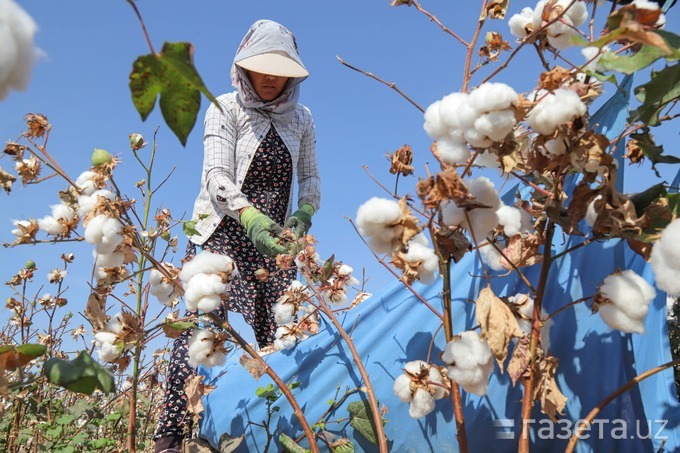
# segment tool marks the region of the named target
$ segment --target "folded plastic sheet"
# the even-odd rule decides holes
[[[642,372],[671,360],[666,320],[666,294],[659,292],[646,318],[644,335],[622,333],[607,327],[597,314],[592,314],[589,303],[580,303],[556,315],[550,333],[550,352],[560,359],[556,380],[568,403],[558,422],[551,422],[536,405],[531,415],[532,451],[563,451],[579,420],[611,393]],[[396,283],[342,316],[342,324],[350,331],[370,377],[378,401],[387,408],[385,431],[392,452],[458,452],[453,412],[450,400],[438,400],[434,412],[416,421],[408,416],[408,405],[399,401],[392,391],[393,383],[408,360],[429,360],[437,364],[446,340],[438,318],[403,285]],[[641,382],[605,407],[577,445],[577,452],[636,452],[680,451],[680,412],[672,369],[668,369]],[[266,356],[267,363],[287,382],[301,383],[293,392],[310,424],[316,423],[329,407],[327,401],[363,384],[348,348],[332,327],[322,323],[321,332],[291,349]],[[272,382],[266,374],[257,381],[232,356],[223,367],[200,370],[217,389],[205,397],[200,435],[216,447],[222,434],[246,437],[239,451],[262,452],[268,439],[265,429],[251,424],[267,420],[265,400],[256,396],[256,389]],[[617,269],[632,269],[653,284],[653,275],[648,264],[624,243],[616,240],[605,243],[592,243],[563,256],[554,263],[549,276],[544,306],[549,314],[577,299],[592,296],[603,279]],[[522,386],[513,387],[507,374],[501,374],[497,366],[484,397],[463,393],[465,422],[470,451],[516,452],[521,423]],[[458,332],[475,327],[473,299],[486,284],[474,254],[468,253],[451,271],[454,330]],[[367,397],[358,391],[330,415],[325,430],[353,441],[358,452],[378,450],[348,423],[347,404]],[[276,439],[281,432],[298,439],[303,433],[287,401],[283,397],[275,404],[281,408],[271,417],[272,451],[283,451]],[[615,136],[625,122],[626,97],[614,96],[592,119],[608,136]],[[504,276],[494,273],[490,284],[496,295],[506,296],[529,291],[514,273]],[[441,279],[428,286],[416,285],[416,290],[433,306],[441,310]],[[556,233],[553,247],[555,255],[577,244],[578,240]],[[535,285],[540,265],[526,270],[526,275]],[[631,80],[627,79],[622,86],[629,91]]]

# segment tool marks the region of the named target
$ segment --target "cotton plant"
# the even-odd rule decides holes
[[[185,264],[179,274],[180,280],[184,283],[186,307],[190,311],[200,310],[205,313],[213,312],[220,304],[222,299],[228,292],[232,278],[237,275],[237,270],[233,261],[229,256],[225,255],[212,253],[204,250],[197,254]]]
[[[3,44],[0,53],[0,100],[4,99],[11,90],[25,91],[26,90],[37,51],[34,46],[34,36],[38,29],[37,25],[31,16],[13,0],[0,0],[0,40]]]
[[[195,368],[199,366],[212,367],[221,366],[225,363],[227,351],[224,345],[225,335],[216,333],[209,329],[195,329],[188,344],[188,361],[189,365]]]
[[[654,274],[657,287],[672,296],[680,296],[680,246],[680,219],[675,219],[663,230],[659,239],[653,246],[650,261]]]
[[[449,393],[449,386],[445,379],[445,373],[442,368],[428,363],[421,360],[414,360],[406,363],[403,369],[404,373],[397,377],[393,385],[393,392],[402,402],[409,403],[409,414],[412,418],[417,419],[421,418],[432,412],[435,407],[435,401],[446,397]]]
[[[447,164],[453,165],[466,162],[470,156],[468,144],[473,147],[483,149],[490,147],[495,142],[500,142],[513,131],[516,125],[515,110],[519,102],[518,94],[507,84],[486,82],[468,94],[464,92],[454,92],[435,102],[426,109],[424,116],[425,121],[424,128],[427,134],[437,141],[437,150],[439,158]]]
[[[642,335],[645,331],[644,322],[651,302],[656,296],[656,290],[647,281],[632,270],[625,270],[607,276],[601,284],[595,297],[594,308],[606,324],[612,328],[627,333],[638,333]]]
[[[561,0],[554,1],[546,0],[540,0],[534,8],[526,7],[518,14],[513,15],[509,20],[508,24],[512,35],[521,40],[533,32],[546,25],[545,36],[549,45],[558,50],[562,50],[571,47],[571,37],[578,34],[577,27],[581,26],[588,18],[588,12],[584,1]]]
[[[448,376],[460,385],[465,391],[481,396],[487,393],[489,377],[493,370],[494,356],[487,342],[481,338],[477,331],[465,331],[456,336],[446,346],[441,358],[448,365],[447,370]]]

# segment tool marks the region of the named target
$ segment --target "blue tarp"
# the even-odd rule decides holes
[[[556,316],[550,334],[551,353],[560,359],[557,375],[558,385],[568,400],[564,415],[558,423],[552,423],[535,407],[532,426],[532,451],[562,451],[577,422],[611,393],[640,373],[671,360],[666,320],[666,295],[660,291],[650,307],[644,335],[622,333],[611,329],[582,302]],[[434,332],[438,332],[430,353],[431,361],[437,363],[446,341],[438,319],[401,284],[397,283],[344,315],[343,326],[350,331],[367,369],[380,404],[387,407],[385,431],[393,452],[456,452],[455,425],[450,400],[439,400],[434,412],[419,421],[408,417],[408,405],[399,401],[392,391],[393,382],[406,362],[418,359],[427,360]],[[598,416],[595,423],[576,447],[578,452],[657,452],[663,443],[666,452],[680,451],[680,412],[672,369],[668,369],[644,381],[609,404]],[[311,425],[328,409],[327,401],[335,398],[337,387],[340,392],[363,385],[347,347],[331,327],[322,324],[321,332],[301,343],[294,350],[277,352],[266,357],[267,362],[286,382],[297,381],[301,383],[294,393]],[[262,452],[267,436],[262,428],[248,425],[248,420],[259,423],[266,418],[265,401],[255,395],[256,388],[272,382],[266,375],[255,381],[233,356],[229,358],[225,366],[201,371],[217,388],[206,397],[200,435],[216,446],[222,433],[247,437],[240,451]],[[653,283],[653,276],[649,265],[623,242],[615,240],[585,246],[557,260],[552,266],[544,306],[548,314],[577,299],[592,295],[605,277],[617,269],[632,269]],[[466,429],[471,452],[516,452],[520,426],[522,387],[513,388],[507,375],[501,375],[497,366],[485,397],[463,394]],[[482,277],[475,254],[469,253],[452,270],[454,330],[461,331],[476,326],[473,301],[486,282]],[[608,135],[615,136],[625,122],[627,99],[619,94],[611,99],[590,121]],[[359,451],[378,451],[348,424],[346,404],[366,396],[356,392],[330,418],[343,422],[327,424],[326,430],[353,441]],[[292,437],[300,437],[302,432],[287,401],[282,397],[277,403],[282,409],[272,417],[272,426]],[[515,274],[505,276],[492,278],[492,288],[499,297],[529,291]],[[416,285],[417,291],[435,307],[441,307],[441,284],[440,280],[428,286]],[[556,234],[553,246],[554,253],[570,248],[580,240]],[[526,271],[530,281],[537,282],[539,265]],[[621,86],[629,91],[631,81],[627,79]]]

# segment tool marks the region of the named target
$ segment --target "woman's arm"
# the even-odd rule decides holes
[[[211,104],[206,113],[205,119],[204,144],[204,163],[203,170],[205,175],[206,187],[212,201],[223,210],[236,212],[251,205],[235,183],[235,174],[237,127],[235,114],[231,106],[221,103],[223,112],[218,109],[215,105]]]
[[[308,204],[313,207],[315,212],[320,208],[320,180],[316,155],[316,140],[314,120],[309,110],[305,109],[308,116],[307,126],[302,138],[301,143],[300,156],[298,160],[297,172],[299,189],[298,190],[298,207],[304,204]]]

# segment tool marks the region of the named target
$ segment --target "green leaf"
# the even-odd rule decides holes
[[[642,216],[646,208],[654,201],[661,196],[665,195],[666,191],[664,183],[659,183],[641,192],[636,193],[630,196],[630,199],[634,206],[638,216]]]
[[[104,417],[106,421],[116,421],[120,419],[122,417],[121,413],[115,412],[110,414],[109,414]]]
[[[300,381],[296,381],[288,384],[288,388],[291,390],[298,388],[301,384],[301,382]]]
[[[347,405],[347,408],[350,415],[350,425],[359,432],[370,442],[377,445],[378,444],[375,427],[373,420],[370,404],[366,401],[360,400],[362,401],[355,401]],[[388,421],[382,419],[383,425]]]
[[[187,138],[195,123],[200,106],[200,94],[203,93],[209,100],[217,105],[217,101],[204,84],[193,64],[193,44],[184,42],[171,43],[165,42],[160,54],[149,54],[138,57],[134,63],[129,82],[133,103],[144,121],[154,108],[157,96],[161,96],[159,102],[162,114],[167,124],[184,146]]]
[[[321,281],[324,282],[328,280],[331,276],[333,272],[334,257],[334,253],[330,258],[327,259],[323,266],[323,273],[322,271]]]
[[[184,221],[182,222],[183,226],[183,231],[185,235],[189,237],[194,235],[198,235],[200,233],[196,230],[196,226],[198,222],[198,220],[192,220],[188,221]]]
[[[173,322],[167,323],[167,321],[164,325],[175,330],[181,331],[185,331],[189,329],[197,328],[198,326],[196,323],[184,321],[176,321],[178,322]]]
[[[640,121],[651,126],[656,126],[660,124],[659,115],[666,107],[669,104],[680,98],[680,64],[675,64],[657,72],[652,72],[652,79],[646,84],[636,87],[635,92],[642,105],[635,110],[631,111],[630,115],[628,119],[629,124]]]
[[[24,366],[36,358],[44,355],[47,349],[45,345],[37,344],[24,344],[19,346],[11,345],[7,345],[0,347],[0,369],[11,371]]]
[[[286,452],[291,453],[305,453],[309,451],[299,445],[291,438],[285,434],[282,433],[279,437],[279,441]]]
[[[45,354],[47,350],[47,346],[40,344],[23,344],[17,347],[17,352],[25,356],[35,358],[39,357]]]
[[[65,415],[58,417],[55,421],[57,424],[62,425],[68,425],[72,423],[75,419],[76,418],[72,415]]]
[[[91,356],[85,351],[81,351],[75,360],[69,361],[57,358],[51,358],[44,365],[43,372],[49,382],[75,392],[91,395],[95,389],[99,389],[106,393],[113,393],[115,390],[115,384],[113,374],[91,358]]]
[[[343,439],[345,440],[345,442],[341,442],[342,440],[340,441],[337,442],[332,445],[332,452],[335,453],[353,453],[355,452],[355,448],[352,442],[347,439]]]
[[[271,383],[266,387],[258,387],[256,390],[256,396],[266,399],[270,401],[274,401],[280,397],[280,392],[278,387],[274,387]]]

